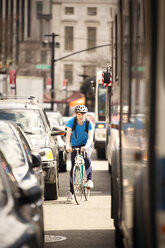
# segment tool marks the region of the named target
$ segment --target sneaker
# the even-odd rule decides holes
[[[73,198],[73,195],[70,191],[67,197],[67,202],[72,202]]]
[[[87,183],[87,188],[93,188],[94,184],[93,186],[93,181],[92,180],[88,180]]]

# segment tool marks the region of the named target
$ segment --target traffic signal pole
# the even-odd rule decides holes
[[[55,82],[54,71],[55,55],[55,37],[58,36],[60,36],[54,33],[51,34],[47,35],[43,35],[46,37],[52,37],[52,48],[51,63],[51,82],[52,80],[51,84],[52,82],[51,95],[51,109],[49,110],[53,111],[54,110],[54,106],[55,92]]]

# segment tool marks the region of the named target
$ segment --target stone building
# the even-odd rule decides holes
[[[17,75],[30,76],[40,76],[44,77],[45,81],[50,75],[50,66],[51,44],[49,44],[49,48],[44,42],[44,35],[51,32],[52,9],[51,0],[44,0],[40,1],[34,0],[0,0],[0,75],[4,73],[8,74],[10,69],[11,68],[16,70]],[[44,69],[39,65],[47,65],[46,69]],[[0,79],[0,85],[2,80]]]
[[[54,69],[55,81],[55,98],[60,100],[69,96],[75,91],[79,91],[87,78],[95,76],[96,69],[102,66],[108,66],[111,62],[111,39],[113,11],[116,5],[117,0],[27,0],[0,0],[0,71],[11,66],[17,70],[17,75],[32,76],[39,76],[44,78],[44,87],[47,88],[47,92],[51,90],[51,86],[47,87],[47,83],[50,82],[51,74],[50,68],[51,64],[52,47],[51,38],[44,35],[55,33],[59,35],[55,41],[55,64]],[[101,46],[99,48],[89,49],[90,48]],[[76,53],[74,56],[67,56]],[[65,56],[68,58],[60,59]],[[76,52],[83,51],[80,54]]]
[[[63,85],[63,82],[68,81],[67,88],[68,94],[74,91],[78,91],[87,78],[95,76],[97,68],[111,64],[111,39],[113,10],[116,6],[116,0],[71,0],[52,0],[52,31],[59,35],[56,39],[59,43],[60,47],[55,49],[55,57],[56,61],[55,66],[55,88],[56,98],[60,98],[63,93],[61,90]],[[101,47],[79,53],[76,52],[100,46]],[[65,59],[57,60],[66,56],[68,56]],[[69,56],[74,53],[78,53],[72,56]]]

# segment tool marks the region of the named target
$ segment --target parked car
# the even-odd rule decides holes
[[[52,137],[58,135],[62,132],[52,131],[47,117],[44,109],[42,105],[38,103],[38,101],[33,97],[31,97],[27,99],[5,99],[0,101],[0,119],[11,120],[15,122],[22,128],[29,138],[32,143],[35,150],[40,153],[41,156],[42,168],[44,172],[45,190],[44,189],[45,200],[57,199],[59,195],[59,183],[58,166],[59,168],[58,160],[59,162],[58,155],[58,145],[57,138]]]
[[[0,151],[0,247],[3,248],[11,247],[16,248],[20,247],[41,248],[43,247],[43,240],[38,234],[36,227],[32,221],[29,221],[23,216],[28,215],[28,211],[27,202],[33,203],[34,199],[38,199],[38,192],[40,192],[40,186],[38,189],[29,191],[27,195],[23,195],[17,183],[15,183],[15,179],[10,175],[10,171],[8,171],[9,165],[4,156]],[[26,210],[26,213],[22,212]]]
[[[19,209],[22,216],[26,221],[32,222],[35,227],[35,231],[38,238],[43,244],[44,236],[43,213],[42,189],[38,179],[33,170],[36,167],[40,167],[41,163],[41,159],[40,159],[39,155],[31,153],[31,151],[25,139],[16,124],[8,121],[4,121],[0,120],[0,149],[3,153],[6,159],[7,164],[2,164],[3,168],[10,179],[13,182],[12,187],[14,188],[18,188],[17,196],[19,204],[21,205]],[[26,203],[24,198],[28,198]],[[33,191],[34,195],[30,193]],[[23,201],[24,204],[22,204],[22,199]]]
[[[64,136],[58,135],[57,138],[58,143],[59,159],[59,172],[66,172],[67,170],[67,153],[65,147],[65,141]],[[59,124],[59,123],[53,115],[49,115],[48,118],[52,129],[53,127],[53,130],[58,131],[64,131],[65,133],[64,127],[61,127]]]

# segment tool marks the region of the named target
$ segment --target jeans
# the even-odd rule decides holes
[[[84,158],[85,164],[86,173],[87,177],[87,180],[92,180],[92,172],[91,159],[92,147],[90,147],[86,150],[87,154],[86,158]],[[73,181],[72,176],[74,164],[75,163],[74,160],[77,153],[75,152],[77,151],[73,151],[71,154],[71,163],[70,178],[70,191],[73,195]]]

